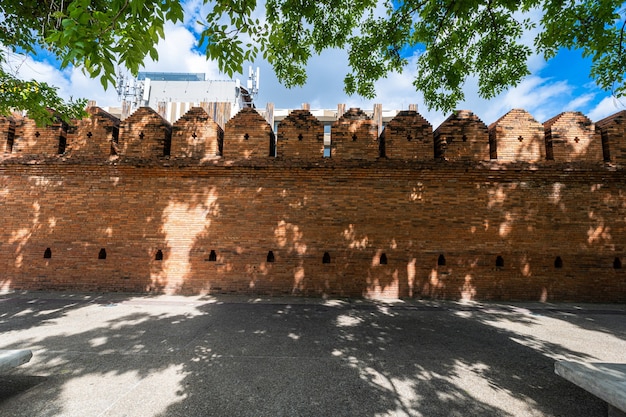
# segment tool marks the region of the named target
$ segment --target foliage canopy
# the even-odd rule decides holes
[[[199,41],[208,59],[216,61],[222,71],[230,76],[241,72],[244,64],[261,56],[271,64],[279,80],[288,87],[305,84],[307,78],[306,65],[311,56],[331,47],[347,49],[351,72],[345,76],[345,92],[370,98],[375,95],[374,82],[392,72],[400,72],[407,68],[407,51],[419,51],[414,86],[423,96],[428,107],[450,112],[464,98],[463,85],[471,77],[477,77],[480,96],[491,98],[529,75],[528,59],[535,52],[550,60],[562,48],[579,50],[592,61],[591,76],[601,88],[619,97],[626,93],[625,69],[626,65],[624,3],[613,0],[265,0],[201,0],[206,12]],[[136,76],[147,56],[158,59],[156,45],[164,36],[165,23],[179,23],[185,20],[185,3],[177,0],[0,0],[0,43],[5,47],[0,56],[0,64],[6,63],[6,53],[21,52],[34,55],[43,48],[55,55],[63,68],[72,65],[80,67],[89,76],[99,78],[104,87],[114,84],[117,67],[122,66]],[[0,71],[0,113],[6,114],[10,108],[26,109],[40,121],[45,121],[50,108],[67,119],[80,113],[85,101],[67,102],[59,98],[54,87],[35,81],[21,81],[3,65]]]

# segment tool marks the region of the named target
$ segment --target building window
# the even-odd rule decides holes
[[[499,268],[503,268],[504,266],[504,261],[502,257],[503,256],[497,256],[496,261],[496,267]]]
[[[381,265],[386,265],[388,262],[387,257],[385,253],[380,254],[379,263]]]
[[[105,248],[101,248],[98,255],[98,259],[105,260],[107,256]]]
[[[156,252],[155,256],[155,260],[158,261],[162,261],[163,259],[163,254],[161,250],[160,249]]]
[[[44,252],[43,258],[46,259],[50,259],[52,254],[50,248],[46,248]]]
[[[443,254],[440,254],[437,261],[437,265],[440,266],[445,266],[446,264],[446,260]]]
[[[270,250],[267,255],[267,259],[265,260],[269,263],[271,263],[275,262],[275,257],[273,253],[274,252]]]
[[[216,262],[216,252],[213,250],[211,250],[209,256],[208,261],[211,262]]]

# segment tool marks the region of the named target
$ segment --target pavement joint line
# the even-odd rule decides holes
[[[129,395],[148,377],[146,376],[142,377],[141,377],[139,381],[130,388],[125,394],[118,397],[114,402],[110,403],[108,407],[101,412],[98,416],[98,417],[103,416],[115,405],[121,400]]]

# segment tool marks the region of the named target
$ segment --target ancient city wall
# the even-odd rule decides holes
[[[479,118],[473,119],[476,125],[434,130],[452,138],[443,152],[448,158],[435,158],[434,136],[430,137],[431,160],[419,160],[408,152],[406,159],[372,157],[372,143],[385,139],[365,136],[361,158],[357,148],[324,159],[318,149],[318,131],[310,137],[283,139],[311,147],[316,156],[306,160],[296,151],[296,159],[281,154],[281,134],[277,135],[276,157],[269,156],[271,127],[248,110],[229,122],[223,132],[223,156],[212,155],[221,133],[196,110],[171,128],[144,110],[145,122],[120,123],[119,135],[115,134],[115,119],[92,109],[93,117],[68,129],[66,153],[50,157],[6,151],[0,166],[0,185],[3,227],[0,231],[0,286],[11,289],[39,289],[189,293],[222,293],[416,297],[462,299],[559,300],[624,302],[626,298],[626,271],[621,267],[626,249],[626,180],[620,163],[588,160],[586,152],[569,154],[569,161],[545,160],[546,151],[533,148],[530,158],[523,154],[514,133],[505,136],[502,131],[524,130],[518,118],[496,122],[496,154],[507,160],[484,159],[491,140]],[[616,128],[588,136],[590,142],[611,143],[614,156],[626,139]],[[33,141],[15,128],[14,143]],[[480,132],[480,140],[466,133],[466,140],[457,137],[462,130]],[[58,128],[53,125],[51,135],[40,133],[48,147]],[[79,149],[101,154],[99,158],[81,156]],[[368,120],[355,117],[355,122],[371,131]],[[171,156],[163,156],[169,140]],[[456,142],[461,146],[452,154],[450,149]],[[509,161],[518,152],[520,159]]]

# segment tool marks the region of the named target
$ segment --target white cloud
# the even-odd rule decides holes
[[[595,122],[600,120],[613,114],[626,109],[626,104],[625,102],[614,97],[610,96],[605,98],[594,108],[589,112],[588,116],[591,120]]]
[[[594,93],[588,93],[575,98],[566,105],[566,109],[569,111],[583,111],[595,97],[597,95]]]

